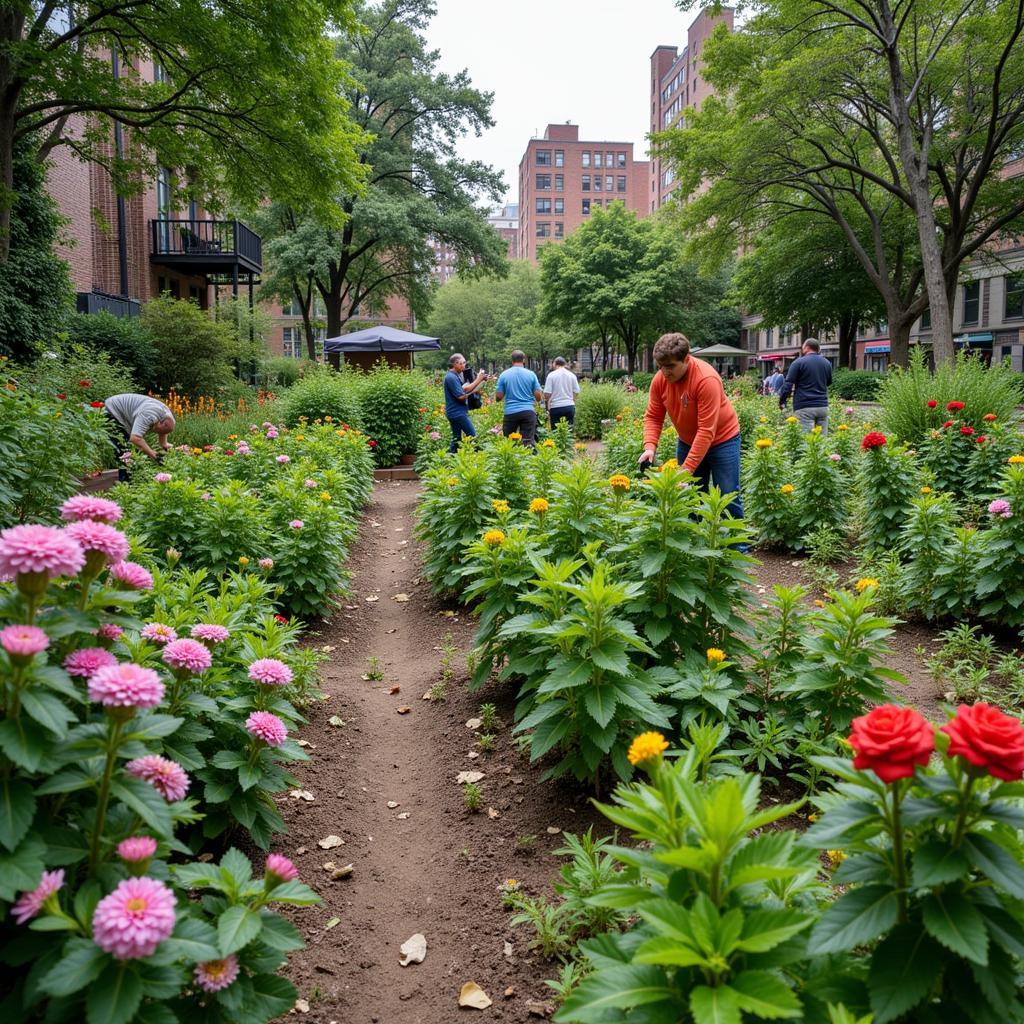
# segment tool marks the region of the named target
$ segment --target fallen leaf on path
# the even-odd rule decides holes
[[[427,701],[431,701],[432,699],[430,691],[426,691],[423,695],[421,699]]]
[[[332,645],[323,645],[320,650],[325,653],[330,653],[336,648]],[[341,642],[349,642],[344,640]]]
[[[473,784],[481,780],[486,776],[482,771],[463,771],[458,773],[456,781],[458,785],[467,784]]]
[[[365,598],[366,602],[375,602],[379,601],[379,596],[376,595],[372,595]]]
[[[411,706],[401,706],[396,709],[398,714],[403,715],[409,713],[411,710]]]
[[[396,628],[393,628],[386,630],[387,635],[388,634],[394,634],[397,630]]]
[[[473,717],[466,721],[465,726],[471,730],[478,730],[482,725],[482,719],[478,717]]]
[[[330,725],[336,727],[341,727],[345,725],[345,721],[337,715],[331,715],[328,721]]]
[[[324,927],[324,931],[329,930],[337,926],[342,920],[338,917],[331,917],[326,923]]]
[[[387,807],[390,809],[396,809],[400,806],[398,802],[392,800],[387,802]]]
[[[554,1008],[552,1004],[528,1001],[526,1005],[529,1015],[533,1016],[546,1018],[554,1012]]]
[[[400,603],[408,602],[410,598],[408,594],[404,593],[400,593],[393,596],[393,600]]]
[[[471,751],[466,755],[469,759],[473,760],[477,759],[480,755],[480,751]]]
[[[352,863],[336,869],[332,872],[331,877],[334,880],[344,879],[352,875],[355,866]]]
[[[427,943],[425,937],[422,933],[416,933],[409,938],[406,942],[401,945],[400,950],[402,957],[400,960],[400,965],[405,967],[412,963],[422,963],[425,958],[427,950]]]
[[[296,741],[299,746],[304,748],[313,746],[306,739],[300,739]]]
[[[318,841],[318,846],[325,850],[336,848],[344,845],[344,840],[337,835],[331,834]]]
[[[394,695],[400,693],[400,685],[393,685],[388,691],[388,695]]]
[[[480,987],[475,982],[469,981],[462,986],[460,993],[458,1006],[463,1007],[474,1008],[482,1010],[492,1006],[492,1001]]]
[[[560,834],[562,830],[558,827],[549,826],[546,830],[549,835],[555,835]]]
[[[503,945],[503,955],[507,958],[511,958],[513,955],[513,947],[511,942],[505,941]]]
[[[296,789],[289,791],[289,797],[293,799],[300,799],[311,803],[315,799],[314,795],[311,791],[299,789]]]
[[[409,818],[411,812],[406,811],[401,813],[397,815],[397,820],[405,820]]]
[[[398,528],[394,528],[394,532],[404,532],[404,528],[400,527],[396,527]]]
[[[515,991],[514,986],[508,986],[504,991],[504,995],[505,999],[510,998],[514,995]]]
[[[496,809],[490,806],[487,811],[487,817],[492,820],[500,817],[500,812]]]
[[[455,616],[455,612],[451,610],[446,610],[442,612],[443,617],[448,617],[450,618]]]
[[[300,1013],[308,1013],[310,1009],[310,1005],[308,1001],[302,998],[297,999],[293,1008],[296,1011]]]

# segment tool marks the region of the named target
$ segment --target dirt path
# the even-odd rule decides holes
[[[301,732],[313,760],[299,769],[300,786],[313,794],[313,802],[287,798],[281,802],[289,831],[277,847],[295,859],[303,877],[323,896],[323,905],[295,916],[310,946],[293,958],[290,974],[311,1009],[299,1019],[325,1024],[446,1024],[464,1016],[482,1020],[527,1021],[545,998],[543,979],[556,973],[552,965],[531,958],[526,930],[510,931],[497,886],[512,876],[533,893],[546,891],[558,863],[549,853],[561,844],[560,828],[579,832],[598,817],[582,795],[565,786],[545,783],[510,743],[512,693],[466,692],[464,658],[471,645],[474,624],[455,609],[445,609],[420,580],[413,532],[417,483],[377,484],[352,555],[352,597],[314,641],[331,649],[322,674],[329,700],[310,709],[310,724]],[[494,751],[471,758],[476,736],[464,725],[484,701],[495,702],[503,722]],[[421,699],[439,677],[446,633],[459,650],[456,674],[443,705]],[[474,814],[465,809],[456,775],[465,770],[482,771],[483,810]],[[470,979],[480,985],[495,1003],[483,1012],[457,1008],[459,989]],[[399,946],[416,933],[427,936],[425,962],[401,968]],[[381,658],[383,681],[362,679],[370,656]],[[324,863],[355,866],[350,878],[332,879]],[[345,845],[325,851],[316,844],[329,835],[341,837]]]

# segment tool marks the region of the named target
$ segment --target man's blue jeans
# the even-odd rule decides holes
[[[728,504],[728,511],[734,518],[742,519],[744,514],[740,492],[740,463],[741,441],[738,433],[735,437],[710,447],[701,463],[696,468],[693,475],[701,481],[702,486],[706,488],[712,483],[720,489],[723,494],[734,492],[733,500]],[[677,461],[682,465],[690,450],[690,445],[681,440],[677,440]]]
[[[475,437],[476,433],[468,413],[463,412],[458,415],[453,417],[449,415],[448,419],[452,433],[452,440],[448,450],[450,454],[457,452],[458,448],[463,436]]]

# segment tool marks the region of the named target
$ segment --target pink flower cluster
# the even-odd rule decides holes
[[[224,642],[229,638],[230,634],[229,630],[225,627],[220,625],[204,623],[200,623],[193,626],[190,631],[192,637],[209,645],[216,645]]]
[[[120,561],[113,564],[110,568],[110,576],[127,588],[133,590],[149,590],[153,588],[153,578],[150,572],[137,563],[129,561]]]
[[[197,964],[194,970],[194,977],[200,988],[209,993],[220,991],[230,986],[237,979],[239,972],[239,962],[236,954],[231,954],[225,958]]]
[[[46,633],[38,627],[26,625],[10,625],[0,631],[0,645],[12,658],[27,659],[45,650],[49,645],[49,639]]]
[[[121,520],[123,513],[121,507],[115,502],[91,495],[81,494],[67,499],[61,507],[62,518],[66,521],[92,520],[111,523]]]
[[[12,527],[0,532],[0,580],[13,580],[20,574],[45,574],[49,577],[77,575],[85,563],[85,554],[80,544],[70,535],[63,530],[42,525],[29,524]]]
[[[99,947],[119,960],[139,959],[150,956],[161,942],[171,936],[176,922],[174,894],[162,881],[146,877],[124,879],[116,889],[97,904],[92,921],[93,939]]]
[[[251,448],[243,441],[238,444],[236,450],[237,454],[243,455],[247,455],[251,453]]]
[[[145,625],[141,631],[141,637],[162,646],[172,641],[177,639],[177,633],[173,628],[163,623],[152,622]]]
[[[304,526],[304,522],[299,519],[293,519],[289,524],[291,528],[298,530],[302,529]]]
[[[258,560],[258,565],[261,570],[269,572],[274,566],[274,560],[270,558],[263,558]]]
[[[184,798],[190,786],[189,777],[182,767],[175,762],[157,755],[147,755],[126,763],[126,768],[129,773],[149,783],[170,803]]]
[[[71,676],[78,676],[88,680],[100,669],[118,664],[116,657],[106,649],[99,647],[83,648],[72,652],[64,659],[64,668]]]
[[[69,524],[64,531],[76,540],[85,552],[96,552],[103,556],[104,561],[110,563],[121,562],[127,558],[130,548],[127,537],[120,531],[106,523],[89,520],[80,520]]]
[[[283,721],[271,712],[257,711],[250,714],[245,723],[245,727],[251,735],[272,747],[279,747],[287,740],[288,731]]]
[[[257,660],[250,664],[248,671],[249,677],[252,681],[266,685],[286,685],[292,682],[293,676],[292,670],[285,664],[278,659],[267,658]]]
[[[1009,502],[1004,499],[997,499],[988,504],[988,512],[992,515],[1001,518],[1007,519],[1012,517],[1012,510]]]
[[[276,457],[276,462],[280,464],[286,464],[291,462],[290,457],[285,454],[281,454]]]
[[[200,675],[212,666],[212,656],[208,648],[197,640],[185,638],[174,640],[166,645],[162,653],[162,659],[171,669]]]
[[[111,623],[101,625],[97,630],[96,634],[99,638],[112,641],[116,641],[123,635],[124,631],[122,627]]]
[[[117,847],[117,855],[124,861],[131,864],[148,861],[154,856],[157,850],[157,841],[150,836],[136,836],[127,838],[119,843]]]
[[[267,857],[265,871],[265,880],[269,887],[285,882],[293,881],[298,878],[299,872],[291,860],[280,854],[271,853]]]
[[[154,475],[154,482],[161,484],[169,483],[172,479],[172,475],[165,472],[161,472]]]
[[[315,489],[318,485],[316,481],[312,478],[308,478],[304,480],[304,487],[308,489]]]
[[[17,924],[21,925],[34,918],[41,912],[47,899],[62,888],[64,881],[65,873],[63,869],[52,871],[43,871],[40,882],[34,890],[23,892],[10,909]]]
[[[110,707],[120,707],[142,709],[156,707],[163,699],[166,690],[155,670],[127,663],[110,665],[100,668],[89,677],[88,688],[89,699]]]
[[[275,428],[271,428],[267,430],[267,431],[265,436],[269,439],[276,439],[278,436],[278,432]]]

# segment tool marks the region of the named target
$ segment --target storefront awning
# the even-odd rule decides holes
[[[994,337],[992,333],[974,333],[976,334],[962,335],[954,338],[954,343],[958,345],[965,345],[969,347],[986,346],[990,345],[993,341]]]
[[[873,354],[890,353],[890,344],[887,342],[882,344],[867,345],[864,350],[864,354]]]
[[[758,355],[758,361],[769,362],[797,356],[799,353],[799,349],[793,349],[789,350],[784,350],[768,352],[764,352]]]

